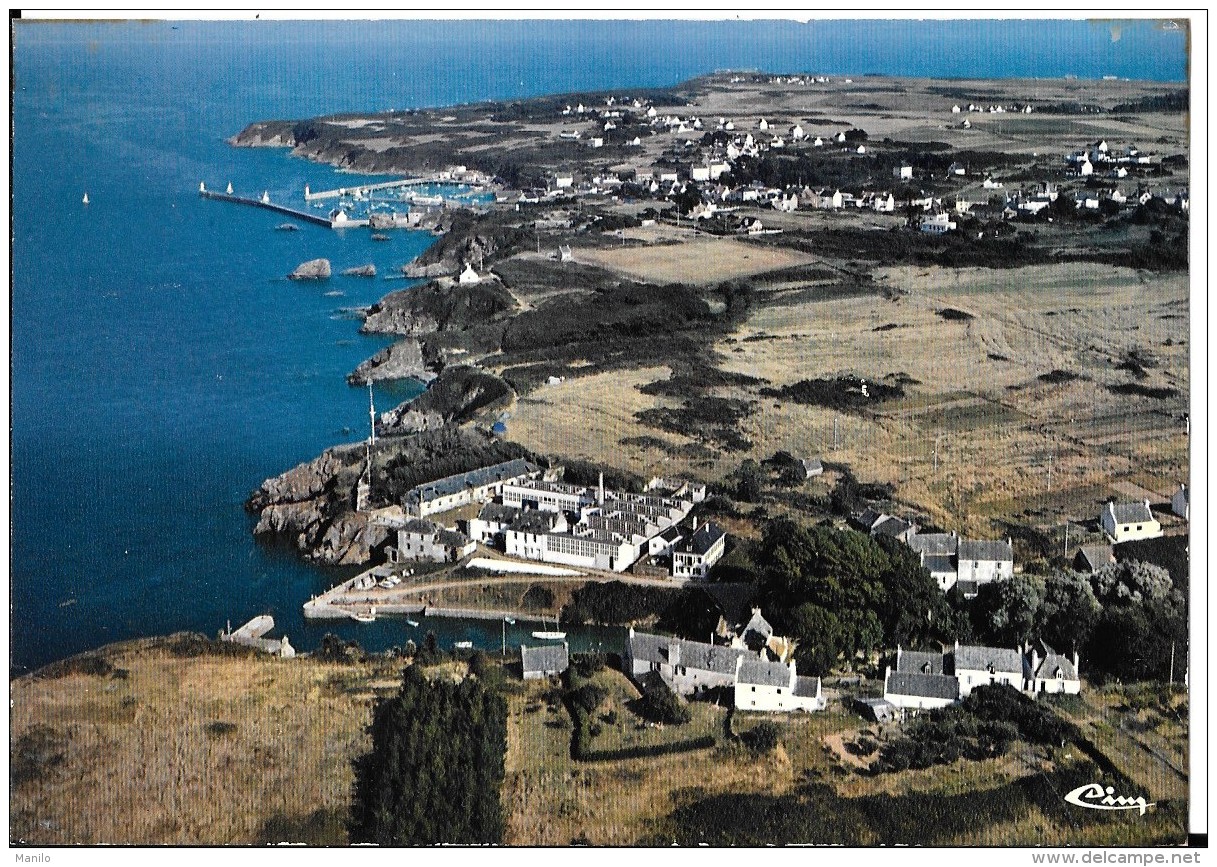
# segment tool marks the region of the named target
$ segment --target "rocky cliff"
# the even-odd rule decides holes
[[[361,330],[366,333],[384,333],[410,335],[423,335],[443,330],[468,328],[504,315],[515,309],[516,303],[511,294],[497,281],[485,281],[477,284],[452,284],[432,283],[391,293],[369,309]]]
[[[422,344],[415,338],[405,338],[383,349],[371,358],[361,363],[346,379],[350,385],[365,385],[369,381],[376,381],[413,378],[425,380],[431,377],[423,352]]]
[[[498,376],[474,367],[462,365],[446,368],[421,395],[383,414],[380,419],[380,428],[384,434],[405,434],[435,430],[449,423],[461,423],[482,415],[489,417],[509,405],[514,397],[512,389]]]
[[[354,490],[362,468],[363,448],[359,444],[330,448],[316,458],[265,482],[247,501],[246,510],[260,515],[254,535],[278,538],[289,541],[309,559],[328,565],[360,565],[370,561],[374,550],[389,540],[389,532],[381,527],[370,525],[366,516],[353,511]]]

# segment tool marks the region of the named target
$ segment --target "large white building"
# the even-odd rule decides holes
[[[725,554],[726,532],[711,522],[707,522],[698,527],[694,519],[694,531],[688,539],[672,549],[672,575],[676,578],[706,578],[710,570]]]
[[[490,499],[498,494],[506,484],[540,476],[540,468],[523,459],[517,459],[450,476],[416,486],[405,494],[402,505],[407,516],[420,518]]]
[[[704,486],[677,485],[677,496],[652,483],[647,492],[639,494],[606,490],[602,479],[596,487],[529,479],[503,485],[501,492],[502,506],[520,511],[515,523],[504,531],[505,551],[512,556],[585,568],[624,572],[651,549],[651,540],[671,529],[689,513],[699,492],[704,499]],[[485,535],[493,529],[489,522],[483,523],[480,514],[475,531],[471,528],[471,535]]]

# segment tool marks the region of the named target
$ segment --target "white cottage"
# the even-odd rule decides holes
[[[1100,515],[1100,522],[1105,533],[1116,543],[1141,539],[1159,538],[1163,535],[1160,523],[1153,517],[1148,500],[1124,503],[1108,502]]]
[[[734,690],[735,707],[739,710],[779,712],[801,711],[812,712],[823,710],[827,703],[822,694],[821,680],[817,677],[801,677],[797,675],[794,660],[787,663],[774,662],[751,655],[741,655],[736,662],[736,676]]]

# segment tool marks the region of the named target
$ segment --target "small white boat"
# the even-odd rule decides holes
[[[415,628],[419,627],[419,622],[411,619],[407,619],[406,621],[409,626]]]
[[[82,204],[86,204],[85,205],[89,204],[89,197],[87,193],[87,191],[83,196],[82,200]]]
[[[349,616],[354,620],[361,623],[368,623],[375,622],[376,618],[376,609],[373,605],[367,613],[359,612],[350,612]]]
[[[231,195],[233,194],[233,187],[230,181],[227,185],[226,190],[226,194]]]
[[[455,649],[471,649],[473,645],[471,641],[459,641],[454,644]]]

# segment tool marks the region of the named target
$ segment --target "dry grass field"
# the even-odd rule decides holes
[[[682,243],[642,247],[608,247],[600,249],[579,249],[575,260],[605,268],[644,282],[663,283],[710,284],[747,277],[762,273],[814,262],[814,257],[790,249],[757,247],[729,238],[700,237]]]
[[[1121,495],[1129,482],[1156,492],[1170,492],[1187,475],[1188,285],[1185,275],[1153,275],[1089,263],[1000,270],[903,267],[876,270],[875,281],[894,292],[894,302],[873,296],[787,301],[758,307],[735,333],[714,346],[726,370],[759,377],[778,387],[806,379],[851,374],[872,380],[906,376],[905,397],[857,414],[760,397],[756,388],[723,388],[714,393],[753,401],[753,413],[739,424],[752,449],[704,460],[670,453],[686,439],[641,426],[633,415],[644,408],[679,405],[675,399],[641,394],[638,387],[668,375],[662,367],[568,379],[563,385],[541,388],[518,403],[512,436],[537,451],[581,457],[639,473],[686,472],[708,480],[720,479],[746,457],[765,458],[780,449],[849,464],[860,479],[895,483],[898,497],[951,529],[980,534],[992,533],[991,519],[1010,519],[1050,527],[1063,521],[1093,518],[1104,498]],[[1174,390],[1162,399],[1110,390],[1130,384],[1141,388]],[[626,442],[645,435],[667,444]],[[1135,354],[1140,372],[1129,369],[1130,352]]]
[[[344,820],[352,782],[351,760],[371,746],[365,732],[375,685],[384,693],[398,686],[399,668],[336,665],[305,659],[282,661],[266,656],[177,656],[158,639],[103,648],[114,671],[106,676],[78,673],[52,679],[31,676],[11,681],[11,739],[10,840],[42,845],[73,844],[253,844],[277,842],[346,843]]]

